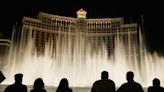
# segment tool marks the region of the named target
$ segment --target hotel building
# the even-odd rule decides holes
[[[137,48],[138,44],[138,26],[136,23],[124,24],[124,19],[123,17],[113,18],[86,18],[87,13],[85,10],[81,9],[76,12],[77,14],[77,18],[62,16],[50,14],[42,12],[38,12],[40,13],[35,17],[37,18],[23,17],[22,24],[22,30],[21,32],[20,47],[22,51],[26,46],[30,37],[32,37],[34,41],[34,46],[38,53],[40,53],[44,51],[44,47],[49,38],[53,39],[54,42],[57,37],[58,37],[59,33],[58,31],[60,31],[60,34],[67,34],[71,32],[71,34],[74,34],[76,32],[80,32],[86,34],[91,42],[93,42],[92,44],[95,44],[92,46],[96,46],[99,44],[96,42],[94,43],[94,40],[100,40],[104,42],[104,43],[107,47],[109,57],[114,52],[116,35],[117,36],[118,36],[122,39],[123,39],[124,44],[125,44],[131,48],[133,48],[135,45]],[[133,50],[131,50],[127,52],[127,55],[131,55],[132,52],[133,54]],[[136,50],[137,52],[139,51],[137,50]]]

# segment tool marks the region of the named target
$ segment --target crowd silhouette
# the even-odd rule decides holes
[[[132,71],[128,71],[126,75],[127,82],[123,84],[116,90],[115,84],[114,81],[108,78],[109,76],[108,72],[107,71],[103,71],[101,74],[101,80],[98,80],[93,83],[91,90],[91,92],[144,92],[143,87],[138,83],[134,81],[134,73]],[[28,92],[26,85],[22,84],[23,79],[23,75],[22,73],[18,73],[17,75],[16,73],[14,77],[15,81],[14,83],[10,85],[5,88],[4,92]],[[34,82],[33,87],[29,92],[47,92],[44,86],[44,83],[42,78],[37,78]],[[56,91],[57,92],[74,92],[71,90],[73,89],[69,87],[69,83],[67,79],[68,78],[62,78]],[[164,88],[160,86],[160,80],[156,78],[154,78],[152,83],[153,85],[148,87],[148,88],[147,92],[164,92]]]

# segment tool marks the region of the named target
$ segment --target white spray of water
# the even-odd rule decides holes
[[[59,32],[58,38],[54,41],[50,38],[48,42],[45,45],[45,50],[43,55],[38,56],[36,51],[33,51],[33,42],[32,37],[29,37],[28,44],[23,52],[19,50],[12,44],[12,49],[11,47],[9,58],[4,67],[3,65],[3,71],[7,79],[2,84],[11,84],[14,80],[14,74],[19,73],[23,73],[24,77],[23,78],[23,83],[28,85],[32,85],[35,79],[39,77],[43,78],[46,85],[58,86],[60,80],[64,77],[68,79],[70,86],[81,87],[88,87],[92,86],[93,82],[100,79],[101,72],[105,70],[109,72],[109,78],[113,80],[116,84],[116,86],[120,86],[122,83],[126,82],[126,75],[127,71],[133,71],[135,75],[135,80],[141,84],[146,87],[152,84],[152,80],[156,77],[161,80],[162,85],[164,85],[164,74],[161,72],[164,68],[164,57],[160,57],[157,53],[151,54],[146,51],[141,35],[141,33],[139,39],[140,43],[139,50],[140,53],[138,57],[137,50],[137,46],[131,45],[128,46],[123,43],[122,38],[116,37],[115,40],[115,45],[114,53],[108,58],[107,48],[103,42],[103,40],[95,40],[94,43],[98,43],[98,46],[93,46],[92,41],[88,40],[88,36],[77,32],[75,36],[70,34],[66,35],[62,35],[61,36]],[[131,58],[126,56],[126,51],[131,52],[133,50],[131,54],[133,57],[133,62]],[[55,44],[55,47],[52,45]],[[140,60],[137,58],[140,57]]]

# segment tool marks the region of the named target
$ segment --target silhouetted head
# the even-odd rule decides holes
[[[134,75],[132,71],[131,71],[127,72],[127,73],[126,77],[128,82],[133,82]]]
[[[156,78],[154,78],[153,81],[153,86],[160,86],[160,80]]]
[[[43,78],[37,78],[34,83],[34,89],[43,89],[44,87],[44,83],[42,79]]]
[[[19,74],[15,74],[14,78],[15,76],[15,82],[18,83],[22,83],[23,74],[21,73],[17,73]]]
[[[108,79],[108,72],[107,71],[103,71],[101,74],[101,79],[103,80],[104,79]]]
[[[60,82],[59,86],[60,88],[64,88],[64,89],[69,87],[69,84],[67,79],[65,78],[63,78]]]

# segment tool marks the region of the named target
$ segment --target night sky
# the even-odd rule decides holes
[[[3,33],[3,37],[10,38],[11,36],[13,24],[17,22],[21,22],[22,17],[24,16],[35,17],[39,11],[46,12],[52,14],[60,15],[65,16],[76,17],[76,11],[82,8],[88,12],[87,17],[88,18],[104,18],[121,17],[125,17],[127,23],[131,21],[140,23],[141,19],[140,16],[143,15],[144,21],[145,22],[141,25],[144,25],[144,32],[146,39],[147,46],[151,52],[156,51],[160,53],[164,53],[164,46],[163,41],[164,43],[164,37],[163,33],[164,29],[161,27],[163,27],[163,23],[161,23],[164,17],[162,14],[164,10],[160,4],[160,2],[156,3],[157,2],[152,2],[149,0],[149,2],[145,2],[140,0],[135,1],[133,0],[129,1],[121,0],[92,0],[1,0],[5,2],[0,2],[0,6],[1,14],[0,12],[1,17],[0,22],[0,35],[1,37]]]

